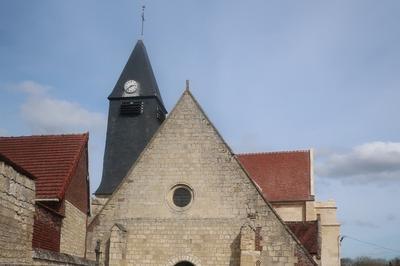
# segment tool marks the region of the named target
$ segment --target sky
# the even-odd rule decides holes
[[[400,2],[395,0],[372,1],[368,0],[304,1],[169,0],[139,1],[74,0],[64,1],[42,0],[33,1],[13,0],[1,0],[0,5],[0,135],[8,136],[90,132],[90,170],[91,192],[100,184],[108,108],[108,96],[116,82],[136,42],[140,38],[141,6],[146,4],[144,34],[144,41],[167,109],[171,110],[185,88],[185,80],[189,79],[192,92],[226,141],[236,153],[269,151],[315,149],[316,200],[334,199],[337,203],[342,235],[346,236],[341,245],[342,257],[368,256],[390,258],[400,255],[400,57]]]

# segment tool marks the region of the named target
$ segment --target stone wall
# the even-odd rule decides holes
[[[294,203],[282,204],[272,203],[272,205],[276,211],[284,221],[304,221],[305,217],[305,203],[303,202],[298,202]]]
[[[34,180],[27,177],[14,170],[11,166],[3,161],[0,161],[0,204],[1,208],[0,213],[0,264],[21,265],[32,265],[31,252],[34,210],[35,186]]]
[[[189,93],[185,92],[183,96],[120,186],[91,223],[88,229],[88,240],[87,253],[88,257],[94,259],[94,251],[97,240],[101,240],[102,263],[112,262],[109,265],[173,265],[181,258],[188,257],[196,265],[240,265],[240,242],[241,228],[247,225],[258,229],[260,250],[257,259],[261,265],[289,266],[298,262],[295,251],[303,248],[271,207],[263,198],[225,143]],[[171,190],[178,184],[188,186],[193,191],[193,200],[189,206],[181,209],[174,207],[170,197]],[[117,235],[115,224],[121,224],[127,233]],[[305,260],[310,266],[315,263],[306,255]]]
[[[244,226],[239,220],[233,221],[229,219],[209,219],[205,220],[187,219],[178,221],[171,219],[137,219],[129,221],[129,227],[115,226],[111,229],[110,238],[105,242],[106,246],[102,252],[102,261],[107,265],[175,265],[181,258],[186,258],[197,266],[204,265],[228,265],[253,266],[258,261],[264,265],[310,265],[309,259],[302,249],[298,247],[280,232],[272,232],[266,227],[262,233],[261,250],[256,250],[255,232],[250,236],[242,233],[242,228],[250,228],[245,221]],[[244,244],[240,243],[247,239]]]
[[[91,204],[90,209],[91,207],[90,213],[91,211],[91,215],[92,216],[88,217],[89,224],[91,222],[94,217],[95,217],[105,204],[106,203],[108,199],[107,197],[103,197],[103,198],[93,196],[92,198],[91,196]]]
[[[318,219],[320,223],[319,230],[320,245],[321,252],[320,259],[316,258],[314,259],[323,266],[336,266],[340,265],[339,239],[340,231],[340,224],[337,219],[336,215],[337,211],[336,203],[331,200],[326,202],[306,201],[305,204],[298,203],[297,205],[292,203],[284,204],[277,204],[273,203],[273,206],[284,221],[314,221]],[[301,218],[301,213],[304,212],[303,218]]]
[[[58,265],[67,266],[96,266],[96,262],[88,260],[73,256],[72,255],[55,252],[39,249],[34,249],[32,254],[33,260],[33,264],[31,265],[50,266],[54,266]]]
[[[337,209],[335,201],[327,201],[325,202],[316,202],[315,207],[316,213],[320,220],[321,240],[321,265],[326,266],[336,266],[340,265],[339,241],[340,229],[340,224],[337,220],[336,213]]]
[[[67,200],[65,200],[65,217],[62,221],[61,231],[60,248],[60,252],[73,255],[80,257],[84,257],[85,253],[86,229],[86,221],[87,217],[85,213],[84,213]]]

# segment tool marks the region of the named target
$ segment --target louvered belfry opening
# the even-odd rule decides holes
[[[157,107],[157,119],[162,122],[165,120],[165,115],[163,111],[162,111],[160,107]]]
[[[120,112],[121,115],[133,116],[134,115],[140,115],[143,111],[143,101],[137,100],[133,100],[131,101],[126,101],[121,103]]]

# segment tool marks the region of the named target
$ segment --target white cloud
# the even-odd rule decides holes
[[[353,148],[350,152],[344,153],[332,153],[324,158],[320,158],[317,162],[316,169],[316,175],[323,177],[327,177],[340,178],[344,181],[359,183],[357,182],[377,182],[400,181],[400,143],[396,142],[370,142]]]
[[[78,103],[72,102],[51,97],[47,92],[51,88],[31,81],[26,81],[13,86],[14,89],[28,93],[28,98],[22,105],[20,110],[22,117],[34,133],[44,134],[55,133],[76,133],[86,131],[94,131],[101,130],[103,131],[106,124],[106,120],[104,114],[96,112],[92,112],[84,108]]]
[[[46,93],[49,89],[52,89],[48,86],[42,85],[33,81],[24,81],[18,84],[8,87],[12,90],[13,90],[30,94],[31,95],[42,95]]]
[[[30,132],[23,132],[23,134],[53,134],[90,132],[89,151],[90,155],[89,157],[90,163],[89,163],[91,179],[91,188],[93,189],[100,181],[102,165],[102,154],[105,141],[106,125],[106,117],[103,113],[90,111],[78,103],[56,98],[50,95],[53,88],[31,81],[25,81],[20,83],[0,87],[2,89],[15,92],[20,93],[23,98],[23,102],[20,108],[20,115],[23,120],[30,130]],[[0,129],[0,135],[9,133]]]

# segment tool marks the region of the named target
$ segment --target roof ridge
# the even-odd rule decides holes
[[[240,153],[234,154],[237,156],[257,155],[270,154],[290,153],[292,153],[310,152],[312,150],[310,149],[300,149],[298,150],[293,150],[275,151],[258,152],[254,152]]]
[[[15,139],[19,138],[42,137],[55,137],[72,136],[88,136],[89,132],[85,131],[87,132],[81,133],[75,133],[57,134],[52,134],[46,135],[46,134],[28,135],[10,136],[0,136],[0,140],[1,138],[6,139]]]

